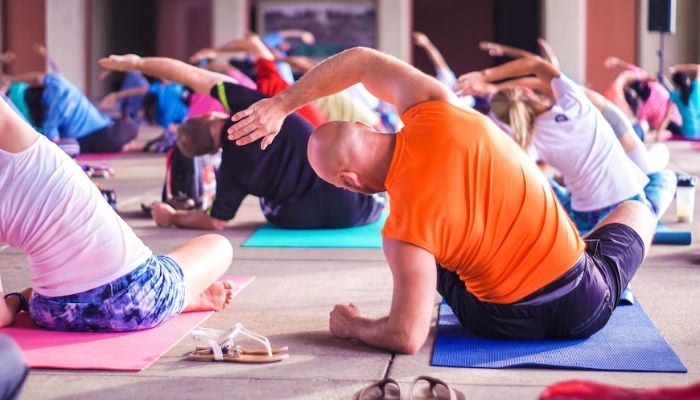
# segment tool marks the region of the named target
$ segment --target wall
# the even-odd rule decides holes
[[[602,91],[614,78],[619,73],[619,69],[604,69],[603,62],[607,56],[616,56],[624,60],[634,63],[637,58],[637,46],[638,0],[587,0],[586,62],[586,76],[585,83],[595,90]]]
[[[85,15],[87,8],[86,0],[61,0],[60,2],[52,1],[46,2],[46,46],[53,59],[57,62],[63,75],[80,89],[84,91],[87,83],[86,52],[85,39],[87,32]]]
[[[4,19],[3,30],[4,49],[13,51],[16,56],[15,61],[5,70],[12,74],[43,70],[45,66],[44,60],[33,50],[33,43],[45,43],[46,37],[45,8],[45,0],[5,0],[3,14]]]
[[[249,5],[247,0],[213,0],[212,5],[212,31],[211,33],[213,45],[219,45],[236,38],[241,38],[248,31],[249,25],[248,16],[249,18]]]
[[[378,20],[378,44],[377,49],[405,61],[410,62],[412,57],[412,42],[411,35],[413,23],[412,19],[414,3],[413,0],[377,0]],[[426,0],[417,0],[414,5],[418,5],[426,2]]]
[[[666,34],[664,39],[665,49],[665,67],[679,63],[700,63],[700,56],[698,47],[700,43],[700,27],[698,23],[700,15],[700,7],[695,0],[677,0],[676,19],[676,34]],[[657,52],[660,46],[660,34],[656,32],[647,32],[648,0],[639,0],[639,16],[638,31],[639,37],[638,64],[655,75],[660,67]]]
[[[448,64],[457,76],[470,71],[490,66],[492,62],[491,57],[485,52],[478,48],[478,43],[483,40],[492,40],[494,13],[493,1],[475,0],[443,0],[429,1],[417,0],[413,6],[414,30],[424,32],[442,54]],[[413,62],[416,66],[427,74],[434,75],[435,71],[423,49],[414,46]]]
[[[212,45],[212,0],[157,0],[156,33],[156,51],[158,55],[180,59],[188,59],[196,50]]]
[[[544,38],[549,42],[561,62],[561,68],[576,80],[583,81],[585,76],[586,54],[586,0],[542,0],[543,24],[542,30]]]

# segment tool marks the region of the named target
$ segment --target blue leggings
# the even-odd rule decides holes
[[[151,328],[159,325],[180,313],[185,305],[185,285],[182,270],[174,260],[166,256],[152,256],[131,272],[104,285],[80,293],[57,297],[49,297],[33,292],[29,302],[29,312],[32,319],[36,324],[47,329],[67,331],[93,331],[108,332],[131,331]]]
[[[648,175],[649,182],[644,188],[644,193],[632,197],[626,200],[633,200],[640,201],[648,205],[658,220],[663,215],[670,205],[675,195],[677,179],[676,174],[668,170],[664,170]],[[591,231],[599,221],[603,219],[615,209],[620,203],[614,204],[610,206],[597,210],[582,212],[577,211],[572,208],[570,195],[566,188],[560,185],[551,178],[550,183],[559,201],[580,232],[583,233]]]

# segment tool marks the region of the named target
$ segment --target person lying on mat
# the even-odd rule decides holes
[[[285,228],[343,228],[371,223],[379,218],[385,202],[382,197],[354,193],[332,186],[318,177],[310,166],[306,153],[307,142],[312,131],[311,126],[296,114],[288,115],[282,128],[285,137],[267,152],[255,146],[238,147],[226,139],[226,132],[231,123],[228,114],[212,113],[206,116],[189,119],[177,129],[177,145],[184,155],[190,157],[213,153],[223,148],[222,160],[217,177],[216,197],[210,211],[194,210],[176,210],[162,203],[155,203],[152,209],[155,221],[160,226],[176,226],[200,229],[223,229],[229,220],[233,219],[243,200],[249,194],[260,197],[260,205],[267,220],[277,226]],[[237,112],[264,98],[263,94],[236,84],[231,77],[189,65],[175,59],[142,57],[136,55],[112,56],[100,60],[101,67],[117,70],[139,70],[147,74],[183,84],[200,93],[209,93],[233,113]]]
[[[391,201],[390,214],[383,229],[383,247],[394,281],[390,315],[377,319],[364,318],[354,304],[336,306],[330,314],[330,332],[337,337],[356,339],[370,345],[404,353],[416,353],[426,340],[433,312],[435,286],[454,311],[463,326],[482,336],[511,339],[576,338],[589,336],[604,326],[618,302],[621,293],[641,263],[650,244],[656,223],[650,209],[638,201],[625,202],[600,223],[585,243],[536,166],[521,149],[486,116],[454,106],[457,97],[440,82],[397,59],[368,48],[352,48],[324,61],[285,91],[233,115],[234,123],[228,137],[241,147],[259,140],[262,148],[273,148],[276,140],[284,139],[285,132],[279,130],[285,117],[301,105],[360,82],[381,99],[397,106],[406,127],[395,135],[380,134],[362,125],[332,121],[318,128],[309,140],[308,155],[316,173],[336,186],[363,193],[388,192]]]
[[[0,99],[0,172],[0,194],[0,242],[16,247],[27,253],[33,289],[18,293],[3,293],[4,300],[0,302],[0,326],[10,325],[18,311],[25,309],[36,324],[47,329],[74,331],[126,331],[152,328],[185,311],[219,310],[229,305],[233,291],[233,282],[216,282],[229,267],[232,259],[232,246],[223,236],[213,234],[197,237],[164,256],[154,255],[109,205],[81,168],[54,144],[31,128]]]

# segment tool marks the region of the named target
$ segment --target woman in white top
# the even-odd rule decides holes
[[[463,75],[460,79],[460,89],[467,91],[472,87],[480,88],[491,83],[511,78],[519,78],[508,83],[509,88],[500,90],[493,96],[491,104],[492,112],[503,122],[510,127],[514,140],[524,149],[528,150],[532,147],[540,160],[554,167],[564,179],[567,191],[555,190],[580,231],[588,231],[618,205],[626,200],[634,199],[646,202],[643,190],[649,179],[625,154],[611,127],[588,99],[580,86],[561,73],[555,66],[538,57],[526,57],[492,68]]]
[[[36,132],[0,99],[0,233],[0,241],[27,252],[33,290],[6,294],[0,304],[0,326],[10,325],[18,311],[27,310],[36,324],[49,329],[76,331],[125,331],[151,328],[164,322],[183,311],[218,310],[227,306],[232,298],[233,282],[215,282],[229,267],[232,257],[231,244],[221,235],[206,235],[193,239],[166,256],[155,256],[113,210],[78,165],[54,144]]]

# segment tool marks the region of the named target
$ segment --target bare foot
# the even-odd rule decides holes
[[[201,293],[198,297],[194,299],[184,308],[183,312],[206,311],[219,311],[229,306],[231,303],[235,286],[235,282],[227,280],[222,282],[220,281],[214,282],[208,289]]]

